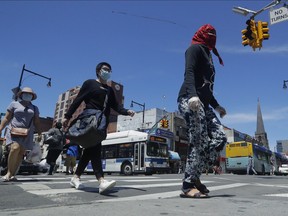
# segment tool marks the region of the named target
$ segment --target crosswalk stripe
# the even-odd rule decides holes
[[[117,201],[119,202],[122,201],[142,200],[161,199],[175,197],[179,196],[180,192],[181,194],[180,190],[178,190],[176,191],[166,192],[150,194],[134,196],[118,198],[109,199],[101,200],[97,200],[92,202],[95,203],[113,202]],[[233,183],[235,184],[223,185],[219,186],[215,186],[209,187],[209,188],[210,191],[214,191],[223,189],[227,189],[232,188],[244,186],[248,185],[249,184],[241,183]]]
[[[83,190],[77,190],[74,188],[54,189],[49,188],[49,187],[42,184],[35,184],[39,186],[36,187],[34,184],[34,186],[27,184],[23,184],[18,186],[20,187],[27,192],[28,192],[35,195],[52,195],[68,193],[89,192],[97,191],[99,189],[93,188],[86,188]],[[158,187],[156,188],[165,187],[178,186],[180,187],[182,183],[178,183],[170,183],[154,184],[128,185],[124,185],[116,186],[116,188],[139,188],[137,189],[149,188]],[[234,183],[236,184],[226,185],[214,186],[208,188],[212,191],[213,190],[227,189],[230,188],[243,186],[248,184],[240,183]],[[172,197],[176,195],[174,194],[170,195],[169,192],[167,195],[164,191],[164,193],[159,193],[164,195],[165,196]],[[207,184],[207,183],[211,183],[214,181],[203,181],[202,183]],[[39,188],[37,189],[34,188]]]
[[[112,178],[110,176],[105,179],[114,179],[118,182],[115,188],[135,188],[137,189],[166,187],[179,186],[179,190],[175,191],[164,192],[133,196],[127,197],[99,200],[93,201],[98,203],[101,202],[126,201],[135,200],[161,199],[179,196],[182,183],[181,179],[176,178],[170,179],[160,179],[156,177],[125,177],[117,178],[117,176]],[[36,195],[45,196],[63,194],[87,192],[98,192],[98,184],[94,187],[85,187],[84,190],[77,190],[73,188],[52,189],[47,185],[56,184],[65,184],[69,185],[71,177],[57,177],[29,178],[31,177],[17,178],[21,184],[17,185],[27,192]],[[214,186],[209,187],[209,191],[214,191],[250,185],[269,187],[273,187],[288,188],[288,185],[278,185],[255,183],[233,183],[235,184],[230,184]],[[268,197],[288,197],[288,193],[284,193],[280,194],[268,194],[262,195]],[[82,179],[82,183],[91,183],[98,181],[95,179],[87,178],[85,175]],[[137,184],[117,185],[122,182],[131,183],[144,183],[142,184]],[[215,181],[202,181],[203,184],[212,183]]]
[[[41,186],[37,187],[39,188],[38,190],[30,189],[34,187],[30,184],[23,184],[18,186],[20,187],[27,192],[37,195],[53,195],[57,194],[70,193],[85,192],[99,190],[95,188],[89,189],[91,188],[84,188],[84,190],[76,190],[75,188],[71,188],[67,189],[68,188],[60,189],[51,189],[50,187],[46,186],[46,189],[44,185],[43,188],[45,189],[41,189]],[[139,188],[139,189],[143,188],[164,187],[175,186],[179,186],[182,184],[180,183],[168,183],[164,184],[154,184],[136,185],[126,185],[116,186],[116,188]],[[37,184],[39,185],[43,185],[44,184]]]
[[[288,194],[286,193],[282,193],[284,194],[267,194],[263,196],[276,197],[288,197]]]
[[[286,185],[281,185],[277,184],[279,185],[266,184],[254,183],[255,186],[259,186],[272,187],[288,188],[288,186]]]

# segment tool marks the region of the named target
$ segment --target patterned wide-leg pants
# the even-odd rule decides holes
[[[198,112],[194,112],[189,109],[188,104],[188,98],[182,98],[178,105],[179,110],[181,114],[184,118],[186,122],[188,129],[188,134],[189,143],[187,159],[184,179],[183,190],[193,187],[195,181],[200,178],[201,174],[206,168],[210,166],[217,160],[219,153],[215,148],[220,145],[224,146],[226,144],[227,140],[223,127],[217,117],[213,111],[210,107],[206,108],[202,107]]]

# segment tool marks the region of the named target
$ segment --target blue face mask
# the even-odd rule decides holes
[[[26,101],[31,102],[33,97],[33,95],[29,93],[22,93],[22,96],[21,97],[23,101]]]
[[[110,72],[102,69],[101,68],[99,76],[104,80],[107,81],[110,77]]]

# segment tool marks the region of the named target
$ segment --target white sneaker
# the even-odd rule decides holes
[[[102,180],[99,186],[99,193],[101,194],[103,193],[107,190],[115,186],[116,185],[116,181],[112,180],[112,181],[103,180],[103,182]]]
[[[76,189],[80,189],[84,188],[84,185],[81,183],[80,178],[74,177],[72,177],[70,183],[70,185]]]

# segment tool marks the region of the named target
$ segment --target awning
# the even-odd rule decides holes
[[[169,151],[169,159],[172,160],[181,160],[181,159],[178,153],[173,151]]]

